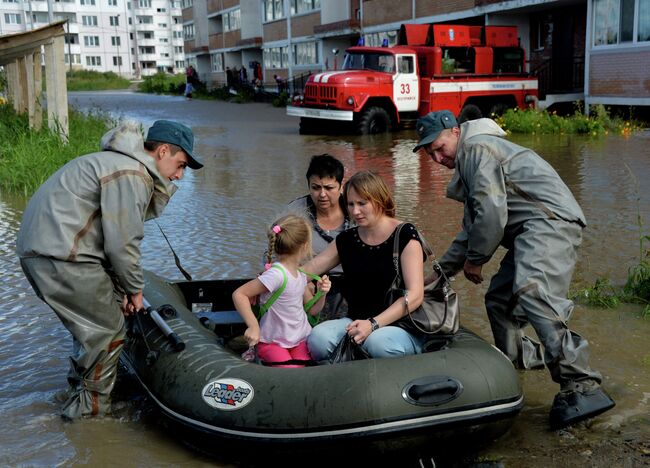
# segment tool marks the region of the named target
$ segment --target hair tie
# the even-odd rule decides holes
[[[276,234],[279,234],[281,231],[282,230],[280,226],[279,225],[275,225],[272,227],[272,231]]]
[[[269,270],[272,266],[272,264],[270,263],[265,263],[264,268],[265,270]]]

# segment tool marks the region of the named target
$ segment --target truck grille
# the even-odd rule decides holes
[[[337,88],[334,86],[325,86],[311,83],[307,85],[305,91],[305,101],[312,104],[325,104],[336,103],[337,93]]]

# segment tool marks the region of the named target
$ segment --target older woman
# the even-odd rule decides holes
[[[341,162],[329,154],[312,156],[306,175],[309,189],[309,194],[295,200],[289,204],[289,210],[306,214],[313,226],[312,249],[315,254],[319,254],[342,232],[350,227],[350,222],[342,200],[342,183],[344,175],[344,168]],[[333,280],[332,288],[327,296],[327,301],[321,312],[321,321],[346,316],[347,307],[338,287],[341,281],[342,270],[340,265],[336,264],[330,270],[328,274]]]
[[[425,257],[418,233],[412,224],[406,223],[399,233],[399,261],[408,301],[401,297],[387,304],[386,295],[396,275],[392,258],[396,229],[401,223],[395,216],[395,204],[391,193],[382,178],[372,172],[364,171],[353,175],[345,186],[345,197],[349,214],[357,226],[342,233],[320,254],[305,265],[304,270],[318,274],[328,271],[340,262],[344,273],[342,292],[348,303],[348,317],[324,322],[314,328],[308,340],[309,349],[315,360],[327,360],[340,340],[347,334],[364,347],[371,357],[397,357],[421,352],[424,336],[414,335],[394,324],[407,314],[406,308],[412,311],[423,302],[423,264]]]

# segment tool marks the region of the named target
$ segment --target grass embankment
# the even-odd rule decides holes
[[[611,115],[609,111],[602,105],[597,105],[592,108],[590,116],[585,116],[580,105],[576,103],[574,115],[562,116],[556,113],[543,110],[527,109],[522,111],[516,108],[507,110],[502,116],[494,117],[496,121],[506,132],[513,133],[538,134],[586,134],[594,136],[614,134],[627,136],[634,132],[642,129],[642,125],[638,122]]]
[[[103,90],[126,89],[131,85],[130,81],[112,72],[99,72],[87,70],[74,70],[66,72],[67,89],[70,91],[92,91]]]
[[[208,89],[205,83],[199,82],[194,87],[192,95],[194,99],[217,100],[228,101],[238,103],[245,103],[259,100],[259,96],[256,96],[255,89],[250,85],[238,85],[230,87],[226,86]],[[138,90],[145,93],[161,94],[184,95],[186,76],[183,74],[171,75],[164,73],[158,73],[154,75],[145,77],[139,85]],[[276,107],[285,107],[289,100],[289,95],[284,91],[276,96],[271,100],[272,105]]]
[[[35,191],[46,179],[63,165],[78,156],[99,150],[101,136],[115,124],[107,116],[99,114],[83,114],[71,109],[69,115],[69,144],[64,143],[57,134],[45,127],[39,132],[29,129],[27,116],[16,115],[11,105],[0,105],[0,190],[8,192],[27,195]]]

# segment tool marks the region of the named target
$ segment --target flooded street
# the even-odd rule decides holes
[[[463,205],[444,198],[450,171],[411,151],[416,139],[414,130],[374,137],[347,136],[299,136],[298,121],[267,104],[233,104],[216,101],[187,101],[180,97],[141,95],[124,92],[70,93],[71,105],[86,110],[101,109],[148,125],[160,118],[176,119],[192,127],[197,140],[196,152],[206,165],[202,171],[188,171],[159,222],[186,270],[196,279],[251,277],[261,269],[266,245],[265,227],[291,200],[307,192],[305,172],[311,155],[329,152],[343,162],[347,175],[370,168],[384,176],[395,193],[399,218],[415,222],[439,256],[443,253],[459,229]],[[126,466],[211,466],[216,462],[186,448],[158,423],[156,413],[133,382],[123,381],[119,391],[129,398],[123,418],[63,423],[58,414],[57,393],[65,389],[71,338],[54,314],[36,298],[23,275],[14,252],[16,234],[27,199],[0,194],[0,411],[4,419],[0,432],[0,466],[107,465],[117,463]],[[477,450],[457,454],[500,463],[506,467],[632,467],[650,465],[650,317],[641,317],[642,307],[628,304],[611,310],[577,306],[569,326],[591,342],[591,365],[604,375],[604,386],[618,404],[615,408],[590,422],[565,431],[548,431],[548,412],[557,388],[546,370],[520,373],[527,403],[508,435]],[[591,286],[597,278],[607,277],[620,286],[626,281],[628,268],[639,262],[640,219],[646,223],[641,232],[650,234],[650,130],[630,137],[514,136],[510,139],[536,150],[556,168],[584,210],[588,223],[572,286],[573,290]],[[482,299],[489,281],[478,287],[459,277],[454,284],[461,299],[461,323],[492,342]],[[181,279],[170,250],[155,223],[149,222],[143,244],[143,266],[169,279]],[[489,276],[497,270],[501,250],[484,270]],[[416,466],[406,457],[405,466]]]

